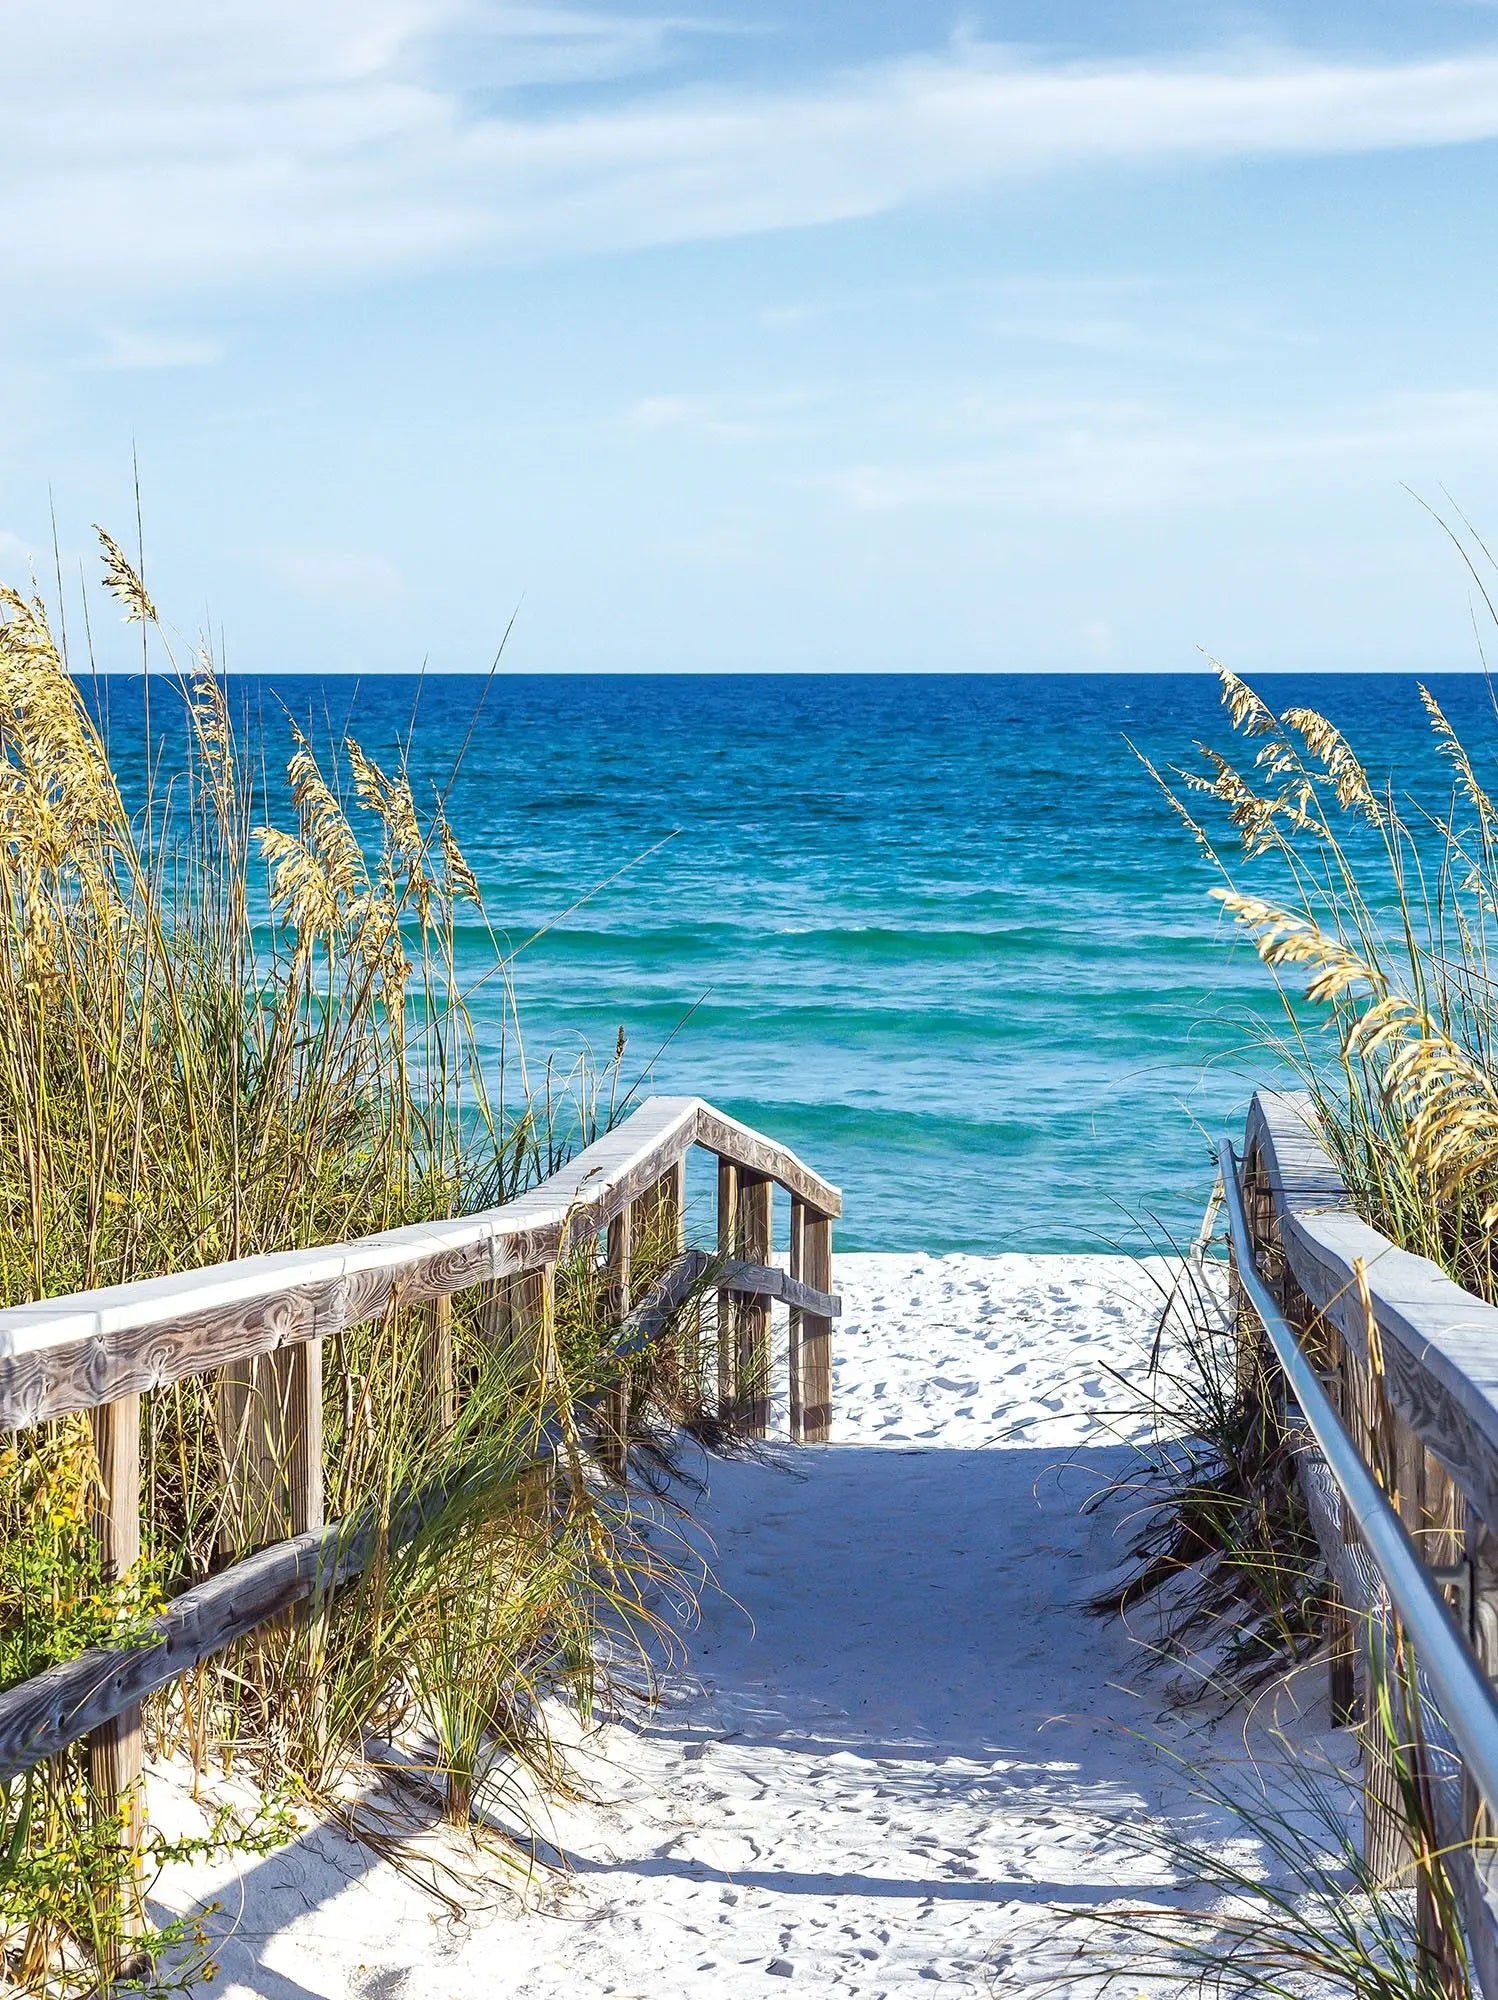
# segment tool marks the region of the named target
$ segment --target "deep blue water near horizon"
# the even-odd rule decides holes
[[[513,968],[531,1063],[552,1051],[564,1069],[586,1044],[604,1061],[624,1028],[630,1079],[647,1066],[656,1089],[701,1094],[789,1143],[845,1189],[844,1247],[936,1251],[1138,1249],[1193,1232],[1211,1187],[1208,1141],[1238,1128],[1249,1090],[1275,1070],[1256,1038],[1282,1017],[1268,975],[1207,898],[1212,876],[1129,745],[1164,765],[1188,758],[1195,738],[1230,747],[1215,680],[1206,675],[864,676],[782,676],[236,677],[232,700],[260,711],[272,753],[287,736],[283,708],[323,740],[348,728],[382,761],[410,728],[418,798],[463,756],[448,810],[498,929],[516,944],[551,923]],[[1275,707],[1309,701],[1347,729],[1375,772],[1419,773],[1445,793],[1411,677],[1294,675],[1259,682]],[[101,683],[113,751],[127,771],[141,769],[141,682]],[[1434,685],[1476,749],[1498,735],[1484,679],[1449,675]],[[153,723],[171,752],[171,688],[152,682]],[[462,947],[475,974],[488,962],[488,944],[472,925]],[[497,1046],[500,1007],[491,985],[476,1011]]]

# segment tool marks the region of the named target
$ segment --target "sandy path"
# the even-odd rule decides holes
[[[1151,1739],[1180,1738],[1158,1689],[1141,1701],[1142,1657],[1117,1622],[1090,1618],[1083,1602],[1118,1558],[1116,1513],[1081,1513],[1082,1500],[1127,1459],[1105,1362],[1127,1369],[1152,1326],[1153,1293],[1135,1266],[1113,1259],[847,1257],[838,1264],[847,1315],[838,1333],[836,1444],[774,1464],[717,1465],[701,1521],[713,1540],[719,1589],[705,1596],[688,1663],[641,1729],[612,1725],[591,1738],[583,1769],[598,1802],[559,1811],[553,1829],[573,1876],[521,1914],[500,1910],[464,1927],[443,1922],[390,1870],[324,1833],[254,1869],[223,1957],[233,1991],[296,2000],[306,1995],[515,1996],[769,1994],[791,1980],[814,1992],[875,1997],[944,1983],[955,1995],[1015,1991],[1060,1968],[1064,1910],[1113,1898],[1144,1877],[1098,1836],[1098,1812],[1201,1820]]]

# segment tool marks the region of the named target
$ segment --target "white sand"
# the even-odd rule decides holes
[[[1157,1298],[1138,1266],[1113,1258],[847,1256],[836,1267],[847,1314],[836,1331],[836,1444],[765,1463],[717,1464],[700,1515],[718,1576],[659,1709],[636,1727],[610,1723],[587,1740],[579,1767],[594,1800],[556,1810],[551,1830],[572,1874],[538,1881],[525,1903],[478,1891],[466,1922],[456,1922],[387,1863],[325,1829],[222,1880],[223,1990],[281,2000],[366,1994],[370,2000],[772,1994],[790,1980],[815,1993],[876,1997],[943,1983],[960,1995],[1015,1991],[1064,1970],[1081,1940],[1066,1911],[1115,1900],[1153,1875],[1101,1831],[1097,1815],[1156,1816],[1195,1833],[1215,1830],[1157,1744],[1188,1746],[1187,1724],[1168,1707],[1165,1678],[1118,1621],[1088,1616],[1083,1603],[1119,1560],[1120,1508],[1081,1513],[1082,1502],[1127,1461],[1123,1395],[1106,1368],[1138,1374]],[[175,1806],[163,1779],[155,1810],[169,1822]],[[174,1877],[162,1890],[180,1908],[187,1886]]]

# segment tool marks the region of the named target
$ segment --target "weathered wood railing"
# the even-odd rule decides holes
[[[831,1423],[831,1234],[841,1195],[787,1150],[695,1098],[654,1098],[531,1192],[488,1211],[313,1250],[274,1254],[0,1311],[0,1431],[18,1431],[73,1412],[89,1411],[100,1470],[97,1532],[107,1573],[125,1578],[141,1552],[141,1397],[187,1377],[214,1374],[221,1381],[232,1454],[255,1460],[259,1478],[240,1482],[263,1497],[273,1480],[276,1499],[239,1525],[238,1560],[168,1604],[141,1645],[92,1651],[0,1693],[0,1780],[87,1736],[95,1797],[138,1845],[144,1697],[288,1609],[359,1574],[377,1542],[370,1523],[324,1521],[321,1348],[328,1337],[397,1306],[425,1305],[431,1388],[449,1418],[458,1392],[452,1364],[451,1299],[466,1288],[482,1285],[496,1338],[549,1317],[557,1263],[601,1240],[620,1357],[654,1338],[706,1276],[717,1280],[720,1413],[762,1435],[770,1417],[769,1302],[789,1306],[789,1418],[794,1439],[824,1442]],[[695,1146],[718,1157],[717,1255],[686,1249],[686,1160]],[[607,1391],[602,1427],[604,1460],[621,1475],[628,1450],[627,1386]],[[641,1297],[631,1286],[632,1251],[644,1237],[674,1239],[677,1256]],[[774,1189],[790,1195],[789,1270],[772,1266]],[[416,1494],[382,1534],[414,1533],[438,1496]]]
[[[1414,1744],[1482,1989],[1498,2000],[1498,1867],[1490,1847],[1493,1800],[1480,1797],[1460,1738],[1477,1748],[1490,1770],[1497,1758],[1488,1692],[1498,1676],[1498,1310],[1461,1289],[1430,1261],[1398,1249],[1355,1213],[1338,1170],[1321,1143],[1308,1096],[1259,1094],[1249,1115],[1239,1186],[1254,1265],[1312,1370],[1350,1443],[1393,1509],[1419,1561],[1410,1565],[1417,1593],[1433,1585],[1439,1642],[1453,1655],[1453,1687],[1465,1677],[1478,1697],[1446,1716],[1426,1683]],[[1310,1518],[1335,1588],[1327,1647],[1333,1718],[1347,1720],[1370,1681],[1374,1648],[1386,1648],[1391,1626],[1390,1590],[1323,1455],[1308,1438],[1298,1466]],[[1407,1860],[1407,1820],[1393,1763],[1374,1728],[1364,1732],[1365,1845],[1371,1865],[1388,1879],[1399,1874]],[[1246,1310],[1238,1320],[1247,1365],[1255,1365],[1262,1331]]]

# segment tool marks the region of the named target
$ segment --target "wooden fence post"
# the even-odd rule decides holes
[[[763,1437],[768,1433],[770,1414],[770,1302],[753,1294],[735,1294],[734,1299],[736,1398],[737,1416],[752,1436]],[[773,1181],[740,1172],[738,1194],[738,1255],[752,1263],[768,1265],[771,1259],[773,1234]]]
[[[323,1459],[323,1339],[313,1338],[277,1352],[272,1358],[281,1393],[278,1399],[287,1489],[287,1513],[293,1537],[325,1526]]]
[[[508,1338],[525,1379],[534,1386],[536,1396],[535,1421],[539,1437],[557,1361],[555,1322],[555,1264],[548,1262],[518,1274],[507,1283]],[[552,1467],[539,1467],[525,1478],[519,1496],[523,1512],[542,1522],[550,1516],[554,1476]]]
[[[790,1436],[793,1442],[804,1441],[803,1311],[792,1305],[788,1315],[788,1416]],[[805,1259],[804,1235],[807,1216],[806,1204],[801,1197],[793,1195],[791,1200],[789,1243],[789,1271],[793,1279],[802,1279]]]
[[[628,1365],[622,1365],[606,1389],[601,1412],[601,1458],[607,1474],[621,1484],[627,1478],[631,1392]],[[607,1245],[606,1311],[611,1325],[621,1325],[630,1310],[633,1219],[633,1205],[628,1205],[608,1224]]]
[[[733,1297],[727,1287],[719,1287],[716,1297],[715,1331],[716,1335],[719,1418],[724,1423],[732,1421],[738,1395]],[[738,1255],[738,1222],[739,1170],[733,1161],[720,1157],[717,1164],[717,1246],[719,1257],[726,1259]]]
[[[831,1318],[805,1312],[792,1315],[798,1325],[794,1345],[799,1363],[799,1437],[806,1442],[826,1442],[830,1435],[832,1409]],[[799,1231],[793,1223],[791,1275],[822,1292],[832,1291],[832,1221],[803,1204]]]
[[[220,1544],[237,1556],[274,1541],[324,1526],[323,1431],[323,1341],[315,1337],[224,1368],[219,1401],[226,1433],[228,1512]]]
[[[420,1309],[421,1371],[423,1385],[433,1401],[438,1429],[444,1434],[451,1429],[457,1414],[456,1366],[453,1327],[453,1301],[450,1294],[441,1294],[427,1301]]]
[[[87,1744],[93,1811],[109,1820],[119,1819],[121,1845],[127,1858],[119,1905],[104,1913],[105,1937],[112,1947],[115,1923],[124,1949],[107,1954],[115,1961],[100,1967],[106,1979],[114,1977],[129,1954],[127,1941],[141,1929],[143,1894],[140,1865],[144,1833],[142,1708],[137,1703],[91,1733]],[[106,1582],[127,1582],[141,1553],[141,1396],[132,1394],[90,1412],[99,1483],[96,1495],[94,1526]]]

